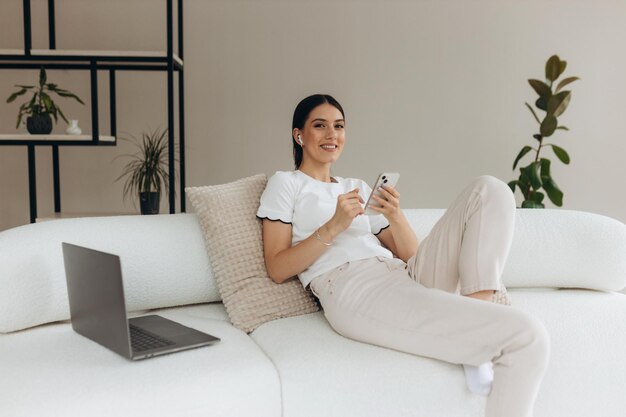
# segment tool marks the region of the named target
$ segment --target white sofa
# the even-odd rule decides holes
[[[58,220],[14,228],[0,234],[0,417],[72,416],[133,416],[316,417],[412,416],[419,417],[483,417],[485,398],[468,392],[461,366],[353,341],[334,332],[321,312],[266,322],[249,335],[231,326],[212,275],[197,217],[193,214],[88,218]],[[618,292],[626,285],[626,225],[613,219],[589,213],[563,210],[518,210],[515,237],[503,277],[514,306],[542,320],[551,335],[551,360],[536,405],[536,417],[623,417],[626,413],[626,295]],[[149,310],[221,338],[215,345],[136,362],[132,362],[71,331],[60,242],[66,241],[121,255],[128,310],[139,316]],[[418,237],[423,238],[445,210],[437,209],[405,209]]]

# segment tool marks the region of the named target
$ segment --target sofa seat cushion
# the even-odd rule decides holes
[[[374,416],[413,417],[417,416],[484,417],[484,397],[475,396],[465,389],[463,367],[355,341],[341,336],[332,329],[321,311],[308,315],[282,319],[263,324],[250,335],[263,348],[277,367],[281,382],[283,402],[283,417],[309,417],[330,416],[353,417]]]
[[[550,363],[536,403],[536,417],[566,416],[571,417],[595,416],[612,417],[625,416],[626,398],[623,391],[626,384],[626,355],[624,351],[626,344],[626,298],[625,294],[581,289],[539,290],[533,292],[527,291],[509,290],[514,304],[541,320],[549,332],[551,339],[551,350]]]
[[[466,387],[462,366],[350,340],[336,333],[328,323],[322,311],[304,316],[287,318],[264,324],[252,333],[252,337],[269,356],[277,368],[280,376],[285,417],[340,416],[344,417],[379,416],[415,416],[484,417],[485,397],[471,394]],[[571,417],[587,417],[591,415],[618,417],[623,415],[626,405],[623,388],[626,384],[626,361],[623,350],[626,343],[626,298],[623,294],[584,290],[553,290],[511,289],[510,294],[515,308],[520,308],[541,320],[551,334],[551,361],[536,404],[536,417],[566,416]]]
[[[46,415],[70,417],[97,416],[144,416],[165,415],[188,416],[257,416],[277,417],[281,415],[281,402],[279,380],[275,367],[260,348],[243,332],[231,325],[221,302],[150,311],[218,337],[222,340],[214,345],[139,361],[131,361],[73,332],[69,323],[53,323],[10,334],[0,335],[0,357],[11,359],[3,361],[0,383],[0,416],[25,417]]]

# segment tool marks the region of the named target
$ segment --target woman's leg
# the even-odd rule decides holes
[[[513,237],[515,209],[515,200],[508,186],[501,181],[491,176],[482,176],[475,179],[462,191],[420,246],[417,254],[408,263],[411,276],[424,285],[431,288],[438,288],[451,292],[460,290],[461,294],[484,301],[511,304],[500,279]],[[478,366],[463,364],[467,385],[474,394],[489,395],[494,377],[492,363],[490,361]],[[497,288],[501,290],[496,300],[494,293]]]
[[[419,245],[417,254],[407,261],[409,275],[424,286],[464,295],[476,294],[478,298],[486,291],[498,290],[501,284],[500,280],[513,237],[515,214],[515,200],[510,188],[503,182],[493,176],[480,176],[470,183],[458,196],[428,235]]]
[[[494,290],[502,288],[500,279],[513,237],[515,212],[515,201],[512,193],[506,184],[492,176],[480,176],[464,189],[418,248],[418,253],[407,262],[410,276],[424,286],[464,295],[481,300],[490,301]],[[509,386],[505,378],[524,380],[519,375],[523,369],[511,373],[509,369],[503,369],[502,363],[496,363],[494,369],[495,384],[489,404],[500,411],[493,411],[494,415],[504,412],[492,404],[507,404],[501,399],[511,395]],[[485,363],[473,368],[464,363],[469,385],[480,391],[487,392],[489,383],[481,388],[480,383],[471,379],[485,376]],[[524,388],[527,393],[528,409],[532,411],[532,405],[543,374],[535,374],[535,379],[529,379],[529,385]],[[538,358],[548,353],[536,351]],[[532,354],[528,359],[534,361]]]
[[[425,288],[408,275],[403,263],[387,259],[371,258],[366,260],[350,262],[313,280],[311,286],[313,293],[320,299],[326,318],[337,333],[355,340],[456,364],[468,364],[477,366],[491,360],[494,362],[495,381],[486,406],[486,417],[531,417],[533,405],[548,358],[548,335],[540,322],[516,308],[477,300],[436,289]]]

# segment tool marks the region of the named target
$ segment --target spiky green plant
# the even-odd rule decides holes
[[[142,139],[140,143],[133,137],[132,143],[139,149],[135,154],[127,154],[119,156],[131,158],[131,161],[127,163],[121,175],[115,180],[116,182],[125,177],[126,179],[123,190],[124,198],[130,197],[138,197],[139,193],[146,192],[161,192],[164,187],[167,193],[169,189],[168,158],[168,144],[167,129],[162,130],[156,129],[154,131],[148,132],[142,132]],[[129,139],[122,138],[124,141]]]
[[[39,86],[15,85],[21,89],[8,96],[7,103],[13,102],[16,98],[29,92],[33,92],[32,98],[21,105],[18,114],[16,128],[19,128],[24,115],[28,115],[37,116],[45,114],[50,114],[54,119],[57,124],[59,115],[66,123],[70,123],[57,104],[52,99],[49,93],[54,93],[62,97],[75,99],[84,106],[84,102],[77,96],[67,90],[61,89],[55,84],[51,83],[47,83],[47,75],[44,67],[41,67],[39,77]]]
[[[530,150],[535,150],[535,159],[528,165],[520,168],[520,174],[518,179],[507,183],[514,193],[518,186],[524,197],[521,208],[544,208],[543,200],[545,195],[539,190],[543,188],[552,202],[557,206],[562,207],[563,193],[553,179],[550,170],[551,161],[547,158],[540,158],[539,155],[542,148],[551,147],[558,159],[565,164],[569,164],[570,158],[567,152],[562,147],[549,143],[544,143],[544,139],[553,135],[556,130],[570,130],[565,126],[559,126],[557,118],[566,110],[571,98],[571,91],[566,90],[560,91],[568,84],[579,79],[578,77],[569,77],[560,81],[553,91],[553,84],[565,70],[567,63],[559,59],[558,55],[552,55],[546,63],[545,70],[546,82],[530,78],[528,82],[539,96],[535,103],[536,108],[546,112],[542,121],[529,103],[525,103],[539,125],[539,133],[532,135],[539,145],[535,148],[531,146],[524,146],[515,159],[513,166],[513,172],[519,162]]]

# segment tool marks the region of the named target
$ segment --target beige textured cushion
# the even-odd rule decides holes
[[[274,319],[312,313],[320,309],[310,290],[305,290],[296,278],[280,284],[274,283],[267,274],[263,257],[262,222],[256,217],[261,195],[268,180],[264,173],[225,184],[200,187],[187,187],[185,190],[200,220],[211,265],[223,303],[233,325],[249,334],[261,324]]]

